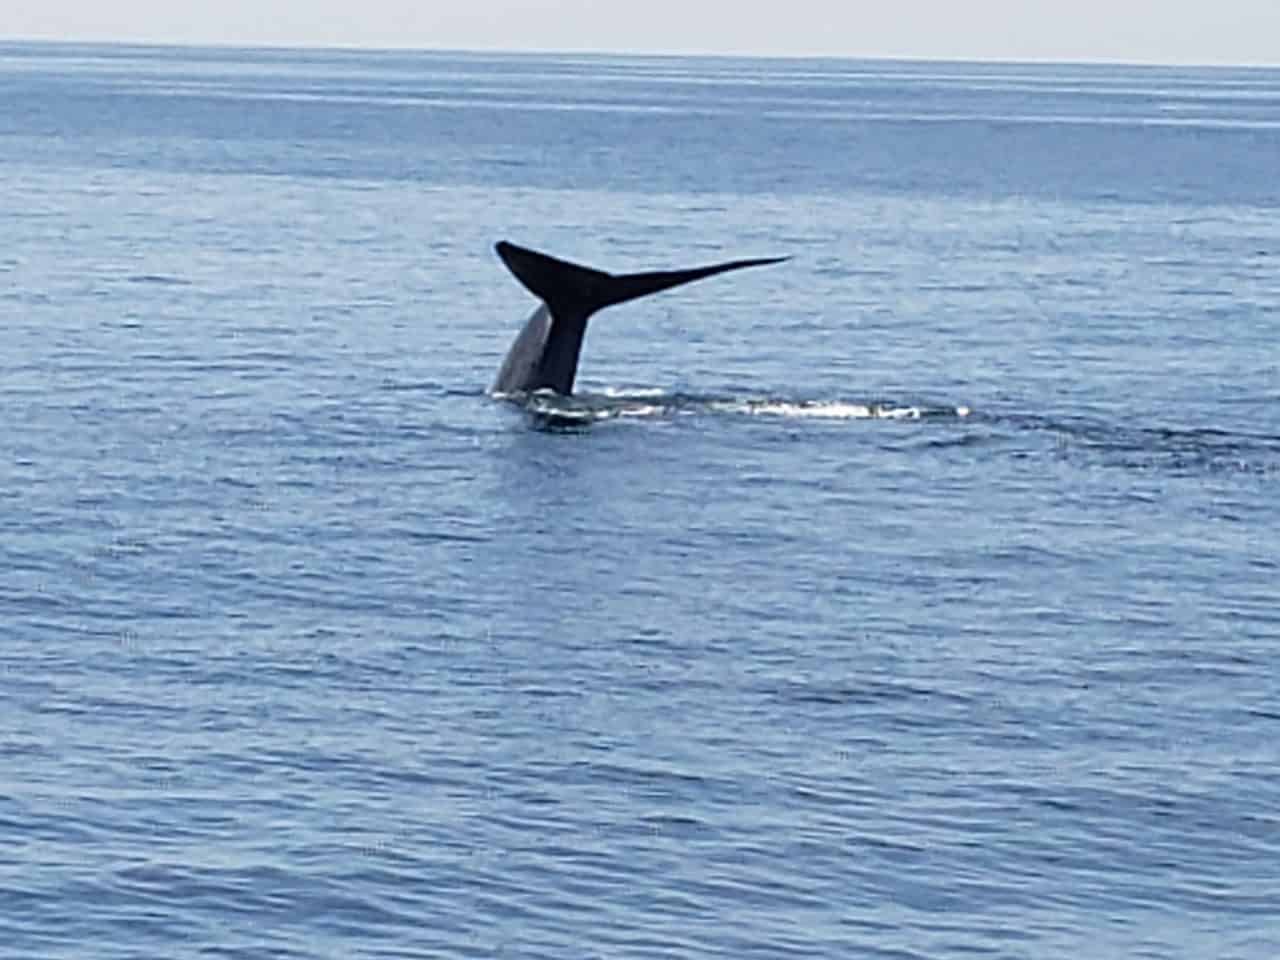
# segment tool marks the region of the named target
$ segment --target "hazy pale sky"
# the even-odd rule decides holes
[[[215,0],[3,0],[0,37],[259,45],[647,52],[693,52],[977,59],[1082,60],[1187,63],[1280,64],[1280,0],[822,0]]]

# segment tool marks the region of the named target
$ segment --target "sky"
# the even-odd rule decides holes
[[[413,0],[25,0],[3,0],[0,38],[17,39],[291,46],[752,54],[794,56],[817,55],[938,59],[1112,61],[1148,63],[1280,65],[1280,0]]]

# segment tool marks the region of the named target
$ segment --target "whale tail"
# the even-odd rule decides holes
[[[494,248],[503,262],[527,289],[547,305],[551,321],[537,368],[530,382],[520,384],[523,390],[548,388],[565,395],[571,394],[587,320],[601,309],[721,273],[784,261],[786,257],[739,260],[684,270],[613,274],[569,262],[503,241]]]
[[[496,251],[508,268],[527,289],[547,304],[554,318],[587,317],[604,308],[724,272],[780,262],[786,257],[740,260],[685,270],[647,272],[616,275],[576,264],[507,242],[496,243]]]

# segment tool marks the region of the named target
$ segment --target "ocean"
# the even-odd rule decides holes
[[[217,49],[3,43],[0,62],[0,958],[149,958],[1257,958],[1280,954],[1280,69]],[[610,271],[670,269],[745,257],[790,257],[607,310],[591,322],[574,400],[552,418],[487,395],[497,365],[535,303],[492,252],[502,238]]]

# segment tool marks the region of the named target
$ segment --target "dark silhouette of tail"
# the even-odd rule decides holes
[[[684,270],[648,272],[617,275],[572,263],[504,241],[496,243],[496,251],[505,264],[523,285],[546,304],[551,316],[551,323],[537,363],[530,368],[531,375],[521,388],[531,390],[548,387],[564,395],[571,393],[587,321],[592,314],[604,308],[724,272],[781,262],[787,257],[739,260]]]
[[[787,257],[740,260],[691,269],[614,275],[566,261],[504,241],[496,244],[497,252],[505,264],[527,289],[546,303],[555,317],[588,316],[604,308],[721,273],[784,261]]]

